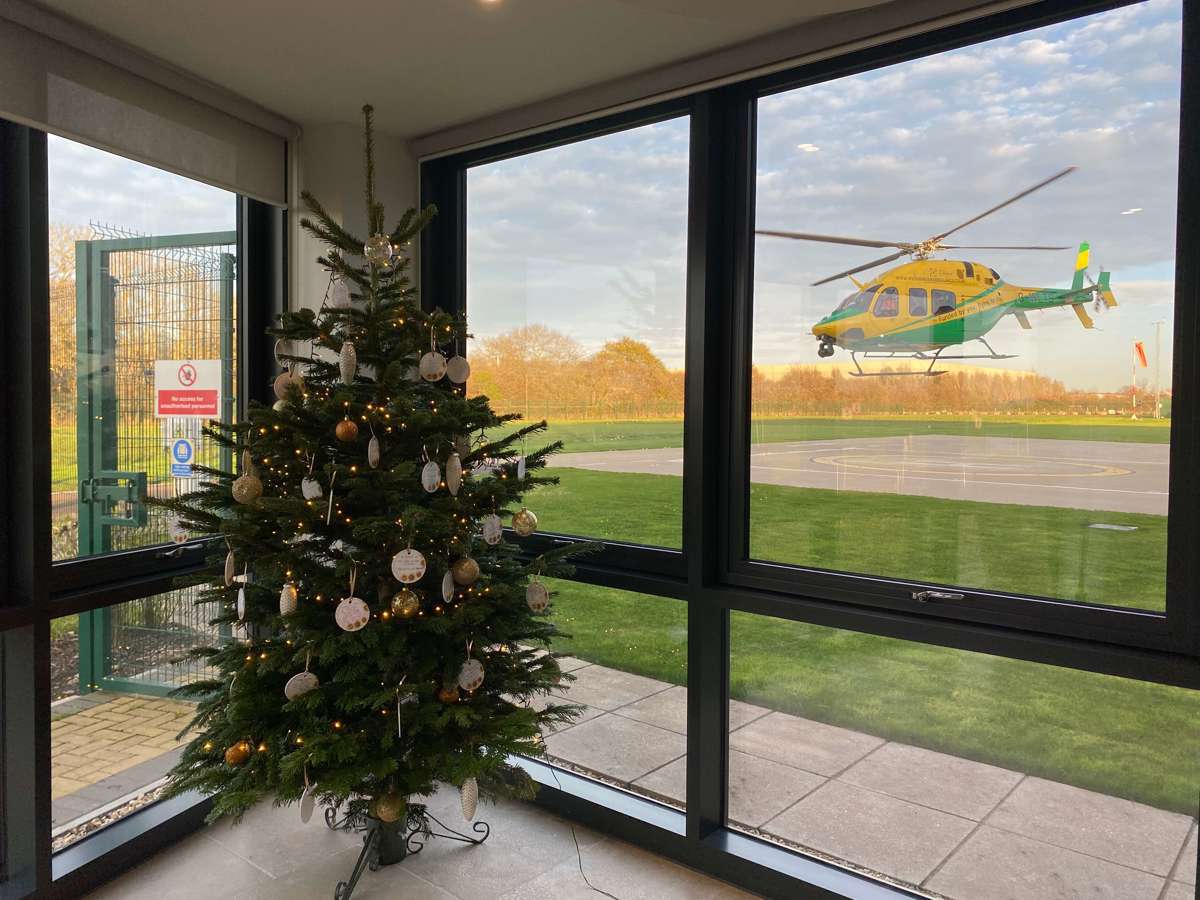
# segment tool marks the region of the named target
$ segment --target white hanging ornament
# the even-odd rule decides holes
[[[357,356],[354,344],[350,341],[345,341],[343,344],[339,354],[339,369],[342,382],[347,385],[352,385],[354,381],[354,377],[357,370]]]
[[[526,589],[526,601],[530,610],[535,613],[543,613],[547,609],[549,602],[549,592],[545,584],[535,578],[530,581]]]
[[[456,497],[462,484],[463,469],[460,455],[456,452],[452,452],[447,461],[445,471],[445,482],[449,493]]]
[[[536,515],[531,511],[524,507],[522,509],[513,514],[512,525],[514,531],[519,535],[523,537],[528,536],[533,533],[536,529],[538,522]]]
[[[349,285],[341,278],[335,278],[331,284],[329,296],[329,305],[335,308],[347,308],[351,306],[351,297]]]
[[[368,462],[371,468],[375,469],[379,467],[381,456],[380,442],[376,436],[373,434],[368,444],[367,455]]]
[[[305,772],[305,788],[300,801],[300,817],[303,824],[307,824],[311,819],[315,805],[315,791],[314,786],[308,783],[307,776],[307,772]]]
[[[421,480],[423,488],[429,493],[433,493],[437,491],[441,484],[441,471],[437,461],[429,460],[423,467],[421,473]]]
[[[478,801],[478,785],[476,779],[472,777],[465,780],[460,788],[460,798],[462,811],[465,819],[469,821],[473,819],[476,812]]]
[[[348,632],[354,632],[362,629],[370,621],[370,611],[368,605],[360,598],[351,596],[341,599],[335,613],[335,620],[339,627]]]
[[[521,482],[525,481],[527,468],[526,463],[526,457],[523,455],[518,458],[516,469],[516,479]]]
[[[503,531],[503,524],[501,518],[494,513],[484,517],[482,521],[482,535],[486,544],[493,546],[499,544],[502,539]]]
[[[323,493],[321,485],[313,475],[310,474],[301,481],[301,489],[304,499],[311,500],[322,498]]]
[[[226,587],[232,586],[236,575],[235,568],[236,563],[234,553],[231,548],[227,554],[225,562],[224,573],[224,582]]]
[[[298,596],[298,592],[295,584],[291,582],[286,582],[281,589],[279,601],[279,607],[280,615],[285,617],[293,615],[297,611]]]
[[[295,674],[285,683],[284,690],[285,698],[290,701],[306,694],[319,687],[319,680],[317,676],[306,669],[305,671]]]
[[[477,690],[483,684],[485,675],[484,668],[480,660],[471,658],[467,660],[462,667],[458,676],[458,683],[461,689],[470,692]]]
[[[244,584],[238,591],[236,603],[236,612],[239,621],[244,621],[247,609],[247,602]]]
[[[452,572],[448,571],[444,574],[441,586],[441,594],[444,602],[448,603],[452,600],[455,590],[455,583]]]
[[[289,390],[294,386],[303,392],[304,379],[293,363],[288,365],[288,369],[277,376],[273,387],[275,395],[279,401],[286,401]]]
[[[188,531],[183,525],[181,520],[178,516],[172,515],[168,520],[168,533],[174,543],[181,544],[186,543],[188,539]]]
[[[456,384],[463,384],[467,382],[470,376],[471,370],[469,363],[466,358],[457,354],[447,361],[446,366],[446,375],[449,380]]]
[[[371,265],[378,267],[385,267],[391,262],[394,250],[386,235],[377,232],[368,238],[364,245],[363,255]]]
[[[391,563],[391,569],[395,578],[403,584],[414,584],[423,578],[427,570],[427,563],[424,556],[417,550],[410,547],[395,554]]]
[[[438,382],[447,372],[447,359],[442,353],[434,349],[424,354],[419,361],[419,372],[422,378],[428,382]]]

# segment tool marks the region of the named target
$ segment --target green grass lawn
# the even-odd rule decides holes
[[[1196,749],[1200,744],[1200,692],[740,613],[732,616],[732,696],[736,699],[825,722],[1193,815],[1200,779]],[[675,683],[686,683],[686,605],[679,601],[558,580],[553,585],[555,622],[573,637],[559,641],[558,649],[594,662]]]
[[[1169,443],[1169,420],[1132,420],[1113,417],[1057,417],[1015,416],[974,418],[957,416],[935,417],[897,417],[852,419],[808,417],[788,418],[756,418],[751,422],[751,440],[761,443],[935,434],[946,435],[1159,443]],[[683,427],[681,419],[663,420],[593,421],[552,421],[548,433],[550,440],[563,440],[566,452],[632,449],[650,449],[682,446]]]
[[[854,572],[1156,610],[1164,609],[1166,517],[950,500],[883,493],[849,492],[755,484],[751,491],[751,547],[754,558]],[[671,476],[555,468],[561,485],[542,489],[529,497],[543,530],[676,548],[682,545],[682,479]],[[1131,533],[1087,528],[1094,522],[1113,521],[1138,527]]]

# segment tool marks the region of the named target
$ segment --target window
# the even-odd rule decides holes
[[[944,313],[953,311],[957,304],[957,296],[951,291],[932,289],[932,296],[934,311],[935,315],[940,315]]]
[[[1200,740],[1200,694],[1189,690],[735,612],[732,617],[730,727],[730,820],[736,827],[953,900],[990,896],[1004,884],[1005,896],[1059,898],[1070,883],[1073,895],[1190,896],[1200,767],[1194,750]]]
[[[897,288],[893,287],[888,287],[880,291],[875,302],[874,313],[875,317],[894,317],[899,315],[899,293]]]
[[[1180,3],[1137,4],[760,97],[757,104],[752,396],[749,556],[754,560],[1076,603],[1164,612],[1166,599],[1180,74]],[[925,282],[935,314],[954,317],[865,333],[825,322],[849,278],[854,278]],[[850,242],[883,237],[910,242],[882,260]],[[897,293],[889,287],[875,300],[875,317],[897,314]],[[1001,262],[1011,281],[998,288],[973,279]],[[955,149],[929,167],[928,135]],[[1120,111],[1112,127],[1091,122],[1094,107]],[[885,132],[876,126],[880,114],[895,124]],[[1056,123],[1031,135],[1027,123]],[[928,541],[931,521],[945,540]],[[937,98],[914,109],[913,96]],[[984,125],[979,109],[998,111]],[[947,81],[945,71],[971,74]]]
[[[539,530],[672,548],[681,546],[684,327],[689,125],[685,116],[470,168],[467,173],[467,306],[472,333],[470,390],[488,395],[498,412],[517,412],[528,420],[549,420],[548,440],[563,440],[565,450],[550,461],[561,485],[537,492]]]
[[[864,312],[869,308],[872,298],[880,286],[876,285],[854,293],[845,299],[836,309],[837,312]]]
[[[207,418],[232,418],[236,405],[236,195],[62,138],[48,137],[50,231],[52,547],[54,560],[94,556],[173,541],[171,523],[141,502],[144,496],[163,497],[193,489],[192,464],[230,466],[233,461],[201,433]]]
[[[910,287],[908,290],[908,311],[910,316],[924,316],[928,314],[928,295],[926,289],[922,288]]]

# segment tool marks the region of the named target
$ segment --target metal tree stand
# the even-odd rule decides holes
[[[386,823],[370,817],[364,812],[356,812],[348,809],[344,815],[339,815],[340,806],[326,807],[324,815],[329,829],[363,832],[363,848],[348,879],[337,883],[333,900],[349,900],[361,876],[366,869],[377,871],[380,867],[400,862],[408,856],[420,852],[429,838],[435,836],[474,845],[482,844],[490,836],[490,826],[484,821],[473,822],[471,827],[474,837],[452,829],[433,816],[423,804],[409,804],[406,819],[392,823]]]

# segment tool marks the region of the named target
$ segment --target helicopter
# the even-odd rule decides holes
[[[1012,315],[1022,329],[1032,329],[1027,312],[1070,306],[1086,330],[1095,326],[1086,308],[1089,303],[1097,310],[1118,306],[1110,287],[1110,272],[1101,271],[1096,282],[1088,276],[1090,249],[1088,242],[1079,244],[1071,288],[1024,287],[1004,281],[995,269],[974,261],[930,258],[943,250],[1012,250],[1051,251],[1070,250],[1070,246],[992,246],[944,244],[943,239],[1076,171],[1072,165],[958,225],[919,242],[885,241],[776,230],[756,230],[757,234],[791,239],[878,248],[896,248],[896,252],[812,283],[814,287],[846,277],[854,283],[856,290],[813,326],[812,332],[818,341],[818,357],[830,358],[838,347],[849,352],[856,376],[943,375],[949,370],[934,368],[942,360],[1009,359],[1016,355],[997,353],[984,337],[1007,315]],[[912,359],[929,362],[928,367],[909,371],[865,372],[859,361],[860,354],[865,359]],[[913,260],[888,270],[864,283],[854,278],[855,273],[895,261],[907,255]],[[987,352],[946,356],[945,350],[973,341],[980,342]]]

